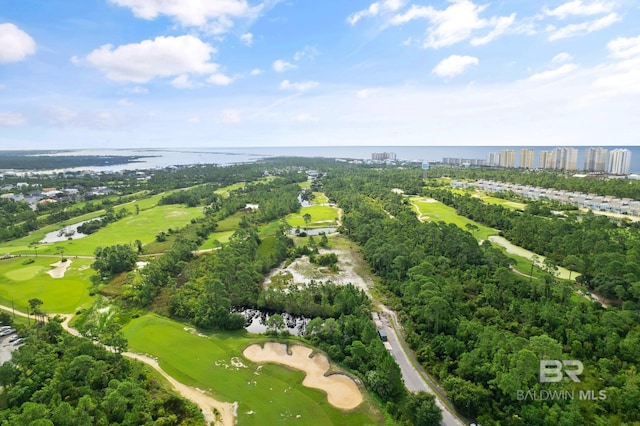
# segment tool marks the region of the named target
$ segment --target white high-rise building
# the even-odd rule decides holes
[[[586,150],[585,159],[584,170],[591,172],[602,172],[606,171],[608,150],[603,148],[589,148]]]
[[[631,152],[627,149],[616,149],[610,152],[607,171],[611,174],[622,175],[629,174],[631,157]]]
[[[550,169],[554,168],[555,164],[554,163],[554,151],[541,151],[540,153],[539,164],[539,168],[544,169]]]
[[[495,167],[500,166],[501,158],[501,154],[498,152],[492,152],[488,154],[487,161],[487,165],[493,167]]]
[[[553,151],[553,164],[552,168],[562,170],[577,170],[577,164],[578,150],[574,148],[555,148]]]

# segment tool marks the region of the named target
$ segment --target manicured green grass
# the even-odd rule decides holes
[[[247,184],[244,182],[241,182],[221,188],[218,189],[214,191],[217,194],[221,195],[225,198],[229,196],[230,192],[237,189],[243,188]]]
[[[123,330],[132,350],[157,357],[161,367],[172,376],[185,384],[206,390],[219,400],[227,402],[238,402],[238,425],[287,425],[291,424],[322,425],[383,425],[385,420],[367,399],[361,406],[350,412],[345,412],[330,406],[323,392],[302,386],[304,373],[274,364],[257,365],[242,357],[242,350],[251,344],[265,342],[262,338],[250,337],[244,333],[223,333],[202,337],[185,329],[186,325],[155,315],[149,314],[131,321]],[[243,366],[238,367],[232,366],[232,361],[242,361]]]
[[[320,192],[313,192],[313,193],[315,197],[313,201],[313,204],[325,204],[329,202],[328,198],[324,193]]]
[[[464,230],[468,230],[466,227],[467,224],[473,224],[479,228],[472,234],[479,240],[485,240],[491,235],[498,235],[498,231],[459,215],[454,208],[447,206],[440,202],[427,202],[423,197],[411,197],[410,201],[414,207],[418,210],[420,215],[422,215],[422,220],[439,221],[443,221],[447,223],[452,223]]]
[[[485,195],[481,195],[479,198],[486,203],[500,205],[506,208],[513,209],[524,210],[527,204],[523,203],[508,200],[491,196]]]
[[[336,218],[339,216],[337,208],[326,206],[314,205],[309,207],[303,207],[300,209],[300,213],[289,214],[286,218],[286,222],[292,227],[310,228],[327,227],[336,226]],[[303,218],[305,214],[309,214],[311,217],[311,221],[308,225]]]
[[[42,257],[34,258],[34,263],[23,265],[28,258],[24,256],[15,258],[0,260],[0,304],[11,306],[12,301],[16,309],[26,312],[28,311],[28,300],[32,298],[38,298],[43,301],[42,310],[48,313],[73,313],[77,307],[91,305],[93,298],[89,295],[90,277],[96,272],[89,268],[92,261],[88,259],[68,259],[71,263],[63,278],[53,278],[46,272],[52,269],[51,264],[57,262],[59,258],[46,258]]]
[[[311,181],[309,180],[306,181],[298,183],[301,189],[306,189],[310,187],[311,185]]]
[[[138,239],[144,244],[154,241],[157,234],[170,228],[177,229],[189,223],[191,219],[203,215],[200,207],[190,208],[180,205],[163,205],[140,211],[138,215],[132,214],[120,220],[110,224],[93,234],[83,238],[54,244],[41,245],[38,253],[56,254],[56,247],[60,246],[64,248],[65,255],[93,255],[97,246],[104,246],[133,243]]]

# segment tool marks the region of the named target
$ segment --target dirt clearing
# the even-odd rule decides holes
[[[308,387],[323,390],[327,395],[328,402],[335,407],[346,410],[353,409],[362,403],[363,396],[355,382],[345,375],[337,374],[325,376],[330,367],[329,361],[324,355],[318,354],[311,356],[313,349],[299,345],[294,345],[289,348],[289,354],[285,344],[272,342],[266,342],[264,348],[257,344],[251,345],[242,352],[247,359],[257,363],[273,362],[303,371],[306,375],[302,384]]]

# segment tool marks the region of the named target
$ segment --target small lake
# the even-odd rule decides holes
[[[265,334],[267,331],[266,323],[270,315],[276,314],[273,312],[269,312],[256,309],[243,309],[236,311],[245,317],[245,328],[248,332],[256,334]],[[307,324],[311,319],[299,316],[295,316],[287,313],[280,313],[286,325],[286,328],[291,335],[301,336],[305,334]]]
[[[79,239],[88,236],[88,234],[84,234],[77,231],[78,227],[85,223],[101,219],[102,218],[98,218],[84,221],[71,225],[69,225],[57,231],[48,232],[43,239],[38,242],[43,243],[54,243],[59,242],[66,241],[70,239]]]
[[[305,233],[309,236],[315,236],[319,235],[323,233],[328,234],[333,233],[337,231],[337,227],[326,227],[324,228],[320,228],[306,229],[300,228],[300,233],[304,232]],[[297,228],[291,228],[289,231],[290,234],[294,235]]]

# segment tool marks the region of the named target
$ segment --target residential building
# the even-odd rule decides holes
[[[392,152],[383,152],[379,153],[372,153],[371,158],[374,161],[380,161],[391,160],[395,161],[396,159],[396,154]]]
[[[520,149],[519,156],[519,168],[533,169],[534,167],[534,151],[529,149]]]
[[[553,151],[553,166],[550,168],[561,170],[577,170],[577,164],[578,150],[574,148],[555,148]]]
[[[603,148],[587,148],[585,156],[584,170],[591,172],[606,172],[608,150]]]
[[[504,149],[506,150],[503,150],[500,156],[500,166],[502,167],[513,168],[515,167],[515,152],[514,150],[510,150]]]
[[[611,152],[609,158],[607,171],[611,174],[621,175],[625,175],[629,174],[630,168],[631,155],[631,151],[627,149],[616,149]]]
[[[552,169],[554,165],[554,151],[542,151],[540,152],[539,163],[539,168],[546,169]]]

